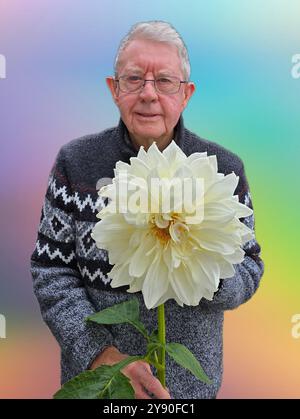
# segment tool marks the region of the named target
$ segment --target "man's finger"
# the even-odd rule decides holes
[[[153,394],[155,398],[162,399],[170,399],[170,396],[167,390],[163,388],[163,387],[160,382],[157,378],[150,374],[147,376],[143,374],[143,375],[140,376],[141,381],[144,387],[146,388],[148,392]]]
[[[143,388],[144,387],[139,384],[135,383],[134,387],[135,393],[135,398],[138,399],[152,399],[152,397],[146,393],[148,392]]]

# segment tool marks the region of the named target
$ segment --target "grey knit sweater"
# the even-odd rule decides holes
[[[101,178],[114,176],[113,170],[118,159],[126,162],[137,153],[131,142],[125,126],[121,120],[117,127],[70,141],[61,148],[51,171],[41,216],[36,245],[31,258],[31,269],[34,291],[40,305],[42,317],[59,343],[61,350],[61,383],[65,382],[88,368],[97,355],[107,346],[114,345],[122,352],[132,355],[145,353],[145,341],[130,325],[102,326],[84,322],[86,316],[133,297],[126,292],[126,288],[112,289],[107,274],[111,268],[106,251],[97,249],[90,235],[92,228],[98,220],[96,216],[99,208],[105,204],[97,194],[96,183]],[[258,243],[253,239],[244,245],[245,258],[242,263],[235,265],[235,276],[222,281],[213,301],[201,300],[199,306],[181,308],[172,300],[165,303],[167,332],[167,340],[184,344],[194,353],[214,384],[206,385],[200,382],[189,372],[180,367],[171,360],[167,360],[167,385],[173,398],[214,398],[221,385],[223,366],[223,323],[224,311],[233,309],[250,299],[258,287],[264,268]],[[233,171],[240,177],[236,192],[240,201],[252,208],[251,198],[243,164],[238,156],[217,144],[200,138],[185,128],[181,117],[175,129],[175,141],[187,156],[195,152],[205,152],[217,156],[219,172],[227,174]],[[148,311],[144,306],[141,294],[137,293],[141,308],[141,318],[150,332],[157,328],[157,309]],[[241,220],[254,230],[254,217],[250,216]]]

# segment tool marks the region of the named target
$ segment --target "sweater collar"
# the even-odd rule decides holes
[[[127,128],[122,119],[120,119],[118,126],[118,139],[120,150],[122,154],[122,161],[128,161],[132,157],[136,157],[138,152],[134,147],[128,132]],[[181,115],[176,126],[175,126],[173,139],[179,147],[183,150],[184,144],[184,124],[182,115]]]

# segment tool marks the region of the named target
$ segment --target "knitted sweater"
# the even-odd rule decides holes
[[[121,119],[118,126],[93,135],[89,135],[70,141],[60,149],[50,174],[48,186],[42,210],[36,245],[31,258],[31,269],[34,291],[40,305],[42,317],[59,343],[61,350],[61,383],[65,382],[89,367],[97,355],[107,346],[114,345],[122,352],[132,355],[145,353],[146,348],[144,339],[134,328],[126,324],[106,326],[83,321],[88,315],[129,299],[133,296],[126,292],[126,288],[111,288],[108,273],[112,267],[109,263],[107,252],[97,248],[90,234],[97,220],[96,213],[106,203],[97,195],[96,184],[100,178],[113,178],[115,164],[119,160],[129,163],[129,158],[137,155],[124,124]],[[165,303],[167,333],[167,341],[178,342],[189,347],[213,382],[210,386],[199,381],[189,372],[176,364],[171,359],[167,359],[167,385],[173,398],[215,398],[220,387],[223,369],[223,324],[224,310],[234,309],[251,298],[258,287],[264,268],[260,255],[260,245],[253,239],[244,245],[245,257],[242,263],[234,265],[235,275],[229,279],[221,280],[219,288],[212,301],[201,299],[199,306],[186,306],[182,308],[172,299]],[[238,156],[217,144],[200,138],[185,128],[181,116],[175,130],[175,141],[186,155],[207,151],[207,155],[217,155],[218,171],[227,174],[233,171],[240,177],[236,192],[241,202],[253,208],[243,164]],[[157,328],[157,311],[145,309],[141,293],[136,293],[140,303],[141,319],[150,332]],[[254,230],[254,215],[240,220]]]

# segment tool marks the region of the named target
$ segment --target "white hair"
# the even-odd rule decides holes
[[[147,22],[140,22],[132,26],[127,35],[121,40],[116,56],[114,66],[115,75],[116,73],[117,75],[120,56],[123,51],[128,45],[132,41],[135,39],[145,39],[154,41],[167,43],[176,46],[182,65],[182,69],[185,80],[189,80],[190,74],[190,64],[187,49],[180,35],[171,24],[163,21],[149,21]]]

